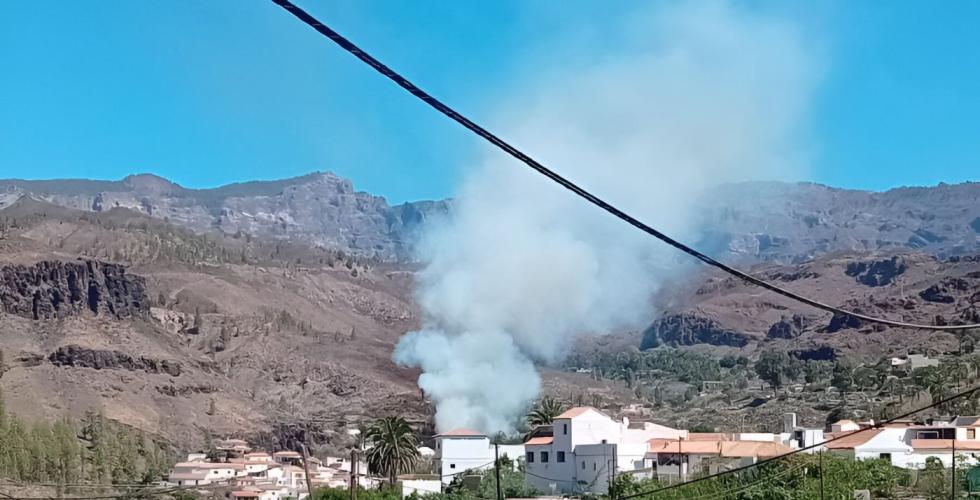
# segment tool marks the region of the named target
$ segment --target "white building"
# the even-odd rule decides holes
[[[658,438],[675,439],[688,436],[687,430],[679,430],[651,423],[631,424],[627,418],[618,422],[592,407],[577,407],[569,410],[558,416],[553,423],[553,436],[541,436],[530,439],[525,445],[526,478],[528,483],[543,493],[589,491],[599,493],[607,491],[613,471],[631,471],[643,469],[649,440]]]
[[[886,459],[894,466],[912,469],[922,469],[930,458],[938,459],[947,468],[954,462],[954,450],[958,465],[972,465],[980,463],[980,437],[977,431],[979,418],[975,417],[960,417],[951,422],[927,426],[902,425],[888,426],[881,428],[870,428],[855,434],[840,434],[841,440],[827,443],[827,448],[835,453],[848,455],[860,459]],[[827,439],[836,437],[832,432]]]
[[[403,475],[398,477],[397,484],[402,493],[402,498],[410,496],[414,493],[421,497],[430,494],[438,494],[442,492],[443,483],[440,479],[439,475],[433,474],[423,475],[411,474],[409,475]]]
[[[435,436],[436,447],[433,462],[434,469],[442,478],[444,484],[450,484],[455,476],[469,470],[475,471],[489,469],[493,467],[495,460],[495,452],[499,452],[500,459],[506,457],[516,463],[524,454],[524,445],[499,445],[499,450],[495,450],[487,436],[474,430],[464,428],[458,428]]]

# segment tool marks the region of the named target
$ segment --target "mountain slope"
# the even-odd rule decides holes
[[[25,196],[76,210],[101,212],[116,208],[127,208],[158,219],[164,219],[197,232],[246,233],[253,237],[294,241],[340,249],[358,254],[387,260],[404,259],[410,257],[418,226],[428,218],[446,214],[449,204],[445,201],[408,203],[391,208],[382,197],[354,191],[351,182],[329,173],[314,173],[300,177],[275,181],[261,181],[232,184],[213,189],[188,189],[151,174],[133,175],[119,181],[63,180],[28,181],[22,180],[0,180],[0,209]]]
[[[101,409],[109,418],[147,431],[185,448],[200,446],[204,434],[263,436],[286,441],[297,433],[314,432],[310,440],[343,445],[346,427],[374,415],[397,412],[425,425],[429,409],[417,390],[414,372],[400,369],[389,360],[395,343],[403,332],[418,325],[417,310],[410,300],[411,273],[321,248],[216,235],[201,236],[129,210],[119,208],[92,214],[25,199],[0,211],[0,374],[0,382],[9,410],[40,419]]]

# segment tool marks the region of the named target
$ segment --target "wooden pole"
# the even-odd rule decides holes
[[[500,467],[499,448],[499,443],[495,442],[494,444],[495,460],[494,464],[495,464],[496,491],[497,500],[503,500],[503,497],[501,483]]]
[[[953,431],[951,465],[952,469],[951,482],[951,500],[956,498],[956,450],[955,444],[956,438],[956,429],[954,426]]]
[[[819,476],[820,496],[820,500],[824,500],[824,465],[823,460],[824,450],[820,450],[818,453],[819,465]]]
[[[351,454],[351,465],[350,488],[350,500],[357,500],[358,477],[358,466],[359,462],[357,449],[352,449]]]
[[[312,500],[314,491],[312,485],[312,481],[309,466],[310,458],[305,444],[301,444],[301,449],[303,456],[303,461],[306,484],[307,484],[309,499]]]

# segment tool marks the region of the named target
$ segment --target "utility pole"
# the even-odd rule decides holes
[[[618,469],[618,463],[617,459],[618,455],[618,451],[617,444],[612,444],[612,457],[610,467],[611,481],[609,490],[610,494],[610,500],[616,500],[614,495],[615,491],[614,485],[615,486],[617,467]]]
[[[824,469],[823,460],[824,450],[820,450],[818,453],[819,469],[819,478],[820,496],[820,500],[824,500]]]
[[[503,497],[501,483],[500,465],[499,450],[499,443],[495,441],[494,445],[495,461],[494,461],[496,484],[496,494],[497,500],[503,500]]]
[[[310,458],[305,444],[301,444],[301,449],[303,456],[303,461],[306,484],[308,489],[308,495],[310,500],[312,500],[314,492],[312,485],[312,481],[309,466]]]
[[[358,466],[359,462],[357,448],[351,450],[351,464],[350,487],[350,500],[357,500],[358,477]]]
[[[955,446],[956,436],[956,429],[954,426],[953,431],[951,464],[952,469],[951,480],[951,499],[956,499],[956,450]]]

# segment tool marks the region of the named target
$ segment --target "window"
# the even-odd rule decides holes
[[[566,423],[567,424],[563,424],[563,434],[568,434],[568,424]]]
[[[549,452],[543,451],[541,453],[540,451],[541,457],[541,463],[547,463],[549,460]]]
[[[526,462],[531,463],[535,462],[534,461],[534,453],[529,451],[529,452],[526,453]]]
[[[967,434],[966,432],[967,439],[975,439],[976,437],[976,430],[972,428],[968,429],[967,430]]]
[[[456,464],[450,464],[450,468],[453,469],[457,468],[456,467]]]
[[[559,463],[564,463],[565,461],[565,452],[563,451],[559,451],[557,452],[556,461]]]
[[[596,463],[593,463],[593,469],[595,472],[596,468]]]
[[[879,455],[879,459],[891,461],[891,453],[880,453]]]
[[[582,463],[582,469],[585,470],[586,466],[586,464],[584,460]]]

